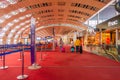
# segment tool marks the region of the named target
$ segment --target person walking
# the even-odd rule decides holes
[[[71,49],[70,47],[71,52],[74,52],[75,48],[74,46],[74,42],[72,38],[71,43]]]
[[[83,50],[82,49],[82,41],[80,37],[80,43],[79,50],[82,55]]]
[[[79,52],[80,41],[78,37],[77,38],[75,41],[76,52]]]

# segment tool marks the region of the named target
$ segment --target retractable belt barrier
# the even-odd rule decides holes
[[[22,51],[22,49],[20,49],[18,50],[11,51],[9,52],[1,53],[0,56],[1,56],[13,53]],[[24,48],[24,50],[30,50],[30,48]]]
[[[13,53],[17,52],[21,52],[22,51],[21,47],[24,46],[24,50],[30,50],[30,45],[21,44],[17,45],[13,44],[14,45],[10,45],[6,44],[8,45],[0,45],[0,56],[1,56]],[[41,44],[36,44],[37,47],[42,46]]]

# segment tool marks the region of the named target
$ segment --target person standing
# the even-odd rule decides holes
[[[76,52],[79,52],[80,41],[78,37],[77,38],[75,42]]]
[[[80,37],[80,43],[79,50],[82,55],[83,50],[82,49],[82,41]]]
[[[74,42],[72,38],[71,43],[71,49],[70,47],[71,52],[74,52],[75,48],[74,46]]]
[[[74,46],[74,42],[72,38],[71,42],[71,46]]]
[[[63,41],[61,37],[59,41],[60,51],[62,52],[64,42]]]

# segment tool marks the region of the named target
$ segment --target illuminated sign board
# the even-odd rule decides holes
[[[108,26],[114,26],[118,24],[118,20],[113,20],[115,21],[110,21],[108,22]]]
[[[98,28],[102,30],[103,29],[107,30],[105,29],[111,29],[120,27],[120,15],[118,15],[114,17],[101,23],[97,25],[97,29]]]

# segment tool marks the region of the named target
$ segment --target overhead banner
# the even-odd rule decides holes
[[[34,58],[36,58],[35,53],[35,18],[32,17],[31,20],[31,64],[34,64],[36,59]]]

